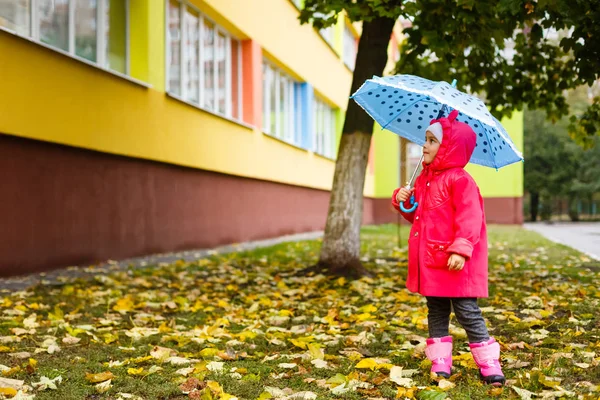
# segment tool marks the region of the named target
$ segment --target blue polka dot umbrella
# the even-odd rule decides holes
[[[397,75],[381,78],[376,76],[366,81],[351,97],[378,123],[385,129],[389,130],[419,145],[423,145],[425,141],[425,131],[432,119],[441,117],[448,108],[459,110],[458,121],[464,122],[471,126],[477,136],[477,145],[469,162],[497,169],[523,160],[522,154],[517,150],[509,135],[498,120],[492,115],[480,99],[460,91],[446,82],[438,82],[411,75]]]

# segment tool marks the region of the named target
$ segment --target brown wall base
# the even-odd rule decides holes
[[[22,274],[71,265],[81,265],[112,259],[120,259],[148,254],[197,248],[206,248],[224,244],[274,237],[282,235],[324,229],[330,194],[324,191],[226,175],[90,151],[25,139],[0,134],[0,170],[2,178],[0,197],[0,276]],[[365,199],[363,220],[365,224],[397,222],[397,214],[392,211],[389,199]],[[522,221],[521,199],[500,199],[493,206],[499,208],[498,213],[487,213],[496,216],[499,223],[506,214],[518,212],[518,217],[505,218],[507,224]]]
[[[523,214],[523,197],[504,197],[500,198],[484,198],[487,222],[497,224],[514,224],[519,225],[523,224],[524,219]]]

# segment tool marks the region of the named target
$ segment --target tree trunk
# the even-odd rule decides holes
[[[358,106],[353,100],[349,99],[335,171],[328,214],[318,268],[328,274],[358,277],[369,273],[360,263],[360,231],[363,207],[363,194],[367,162],[374,123],[371,117]],[[364,24],[359,44],[351,90],[352,94],[368,79],[375,75],[381,76],[387,62],[387,49],[396,19],[378,17]]]
[[[535,222],[537,220],[539,205],[539,193],[532,193],[530,194],[531,198],[530,207],[531,221]]]

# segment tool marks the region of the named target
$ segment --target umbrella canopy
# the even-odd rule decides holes
[[[429,125],[431,120],[439,117],[440,111],[448,107],[460,111],[457,120],[469,124],[477,135],[477,145],[469,162],[497,169],[523,160],[522,154],[517,150],[509,135],[501,124],[488,110],[483,102],[478,98],[462,92],[446,82],[438,82],[411,75],[397,75],[388,77],[374,77],[366,81],[351,97],[377,122],[384,128],[420,145],[425,143],[425,130]]]

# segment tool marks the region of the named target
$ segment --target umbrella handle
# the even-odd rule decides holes
[[[400,202],[399,207],[403,213],[411,213],[415,211],[418,206],[418,202],[415,201],[415,197],[413,193],[410,198],[410,203],[412,206],[411,208],[407,209],[404,207],[404,203],[402,202]]]

